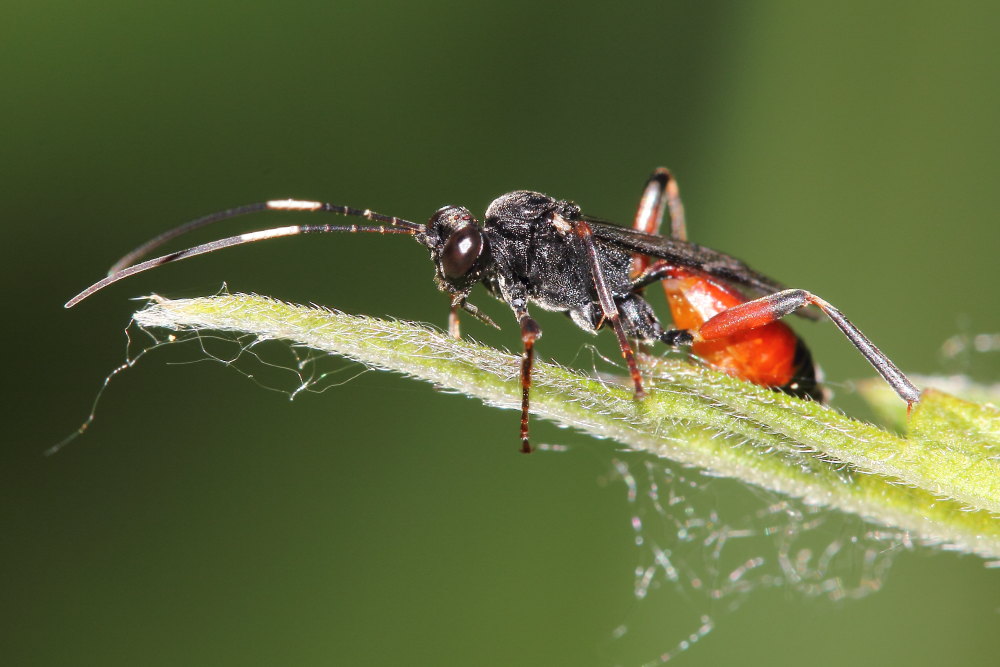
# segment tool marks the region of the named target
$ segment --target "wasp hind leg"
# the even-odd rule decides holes
[[[695,330],[668,330],[660,337],[663,342],[674,347],[688,345],[694,342],[715,340],[772,323],[802,308],[812,305],[817,307],[828,316],[906,404],[910,410],[920,399],[920,391],[893,362],[836,308],[821,298],[801,289],[789,289],[749,301],[728,309],[712,317]]]

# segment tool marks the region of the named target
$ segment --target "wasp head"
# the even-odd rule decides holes
[[[429,248],[436,270],[436,281],[440,290],[455,294],[467,294],[480,279],[488,256],[485,239],[477,221],[465,207],[445,206],[434,213],[429,220],[423,232],[417,235],[417,240]]]

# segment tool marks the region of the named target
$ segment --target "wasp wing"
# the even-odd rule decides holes
[[[755,271],[742,261],[724,253],[691,242],[677,240],[658,235],[649,234],[601,220],[583,216],[592,229],[593,236],[598,244],[605,243],[654,258],[661,259],[676,265],[697,270],[731,283],[745,287],[758,294],[769,294],[786,289],[783,284]],[[818,319],[817,315],[806,309],[795,313],[809,319]]]

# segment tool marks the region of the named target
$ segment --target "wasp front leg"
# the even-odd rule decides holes
[[[463,299],[460,297],[453,297],[451,301],[448,319],[448,331],[451,336],[457,340],[461,338],[460,319],[458,313]]]
[[[473,304],[467,301],[465,296],[460,294],[452,296],[448,322],[448,328],[449,334],[456,339],[461,338],[460,329],[460,322],[458,314],[459,309],[463,310],[485,324],[494,328],[499,329],[500,328],[493,320],[483,313]]]

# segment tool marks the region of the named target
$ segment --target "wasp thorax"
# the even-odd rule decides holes
[[[580,212],[580,208],[572,202],[559,200],[544,194],[532,191],[515,191],[503,195],[494,200],[486,211],[486,222],[487,226],[493,223],[516,226],[529,224],[533,221],[551,219],[554,215],[569,220],[578,219]]]

